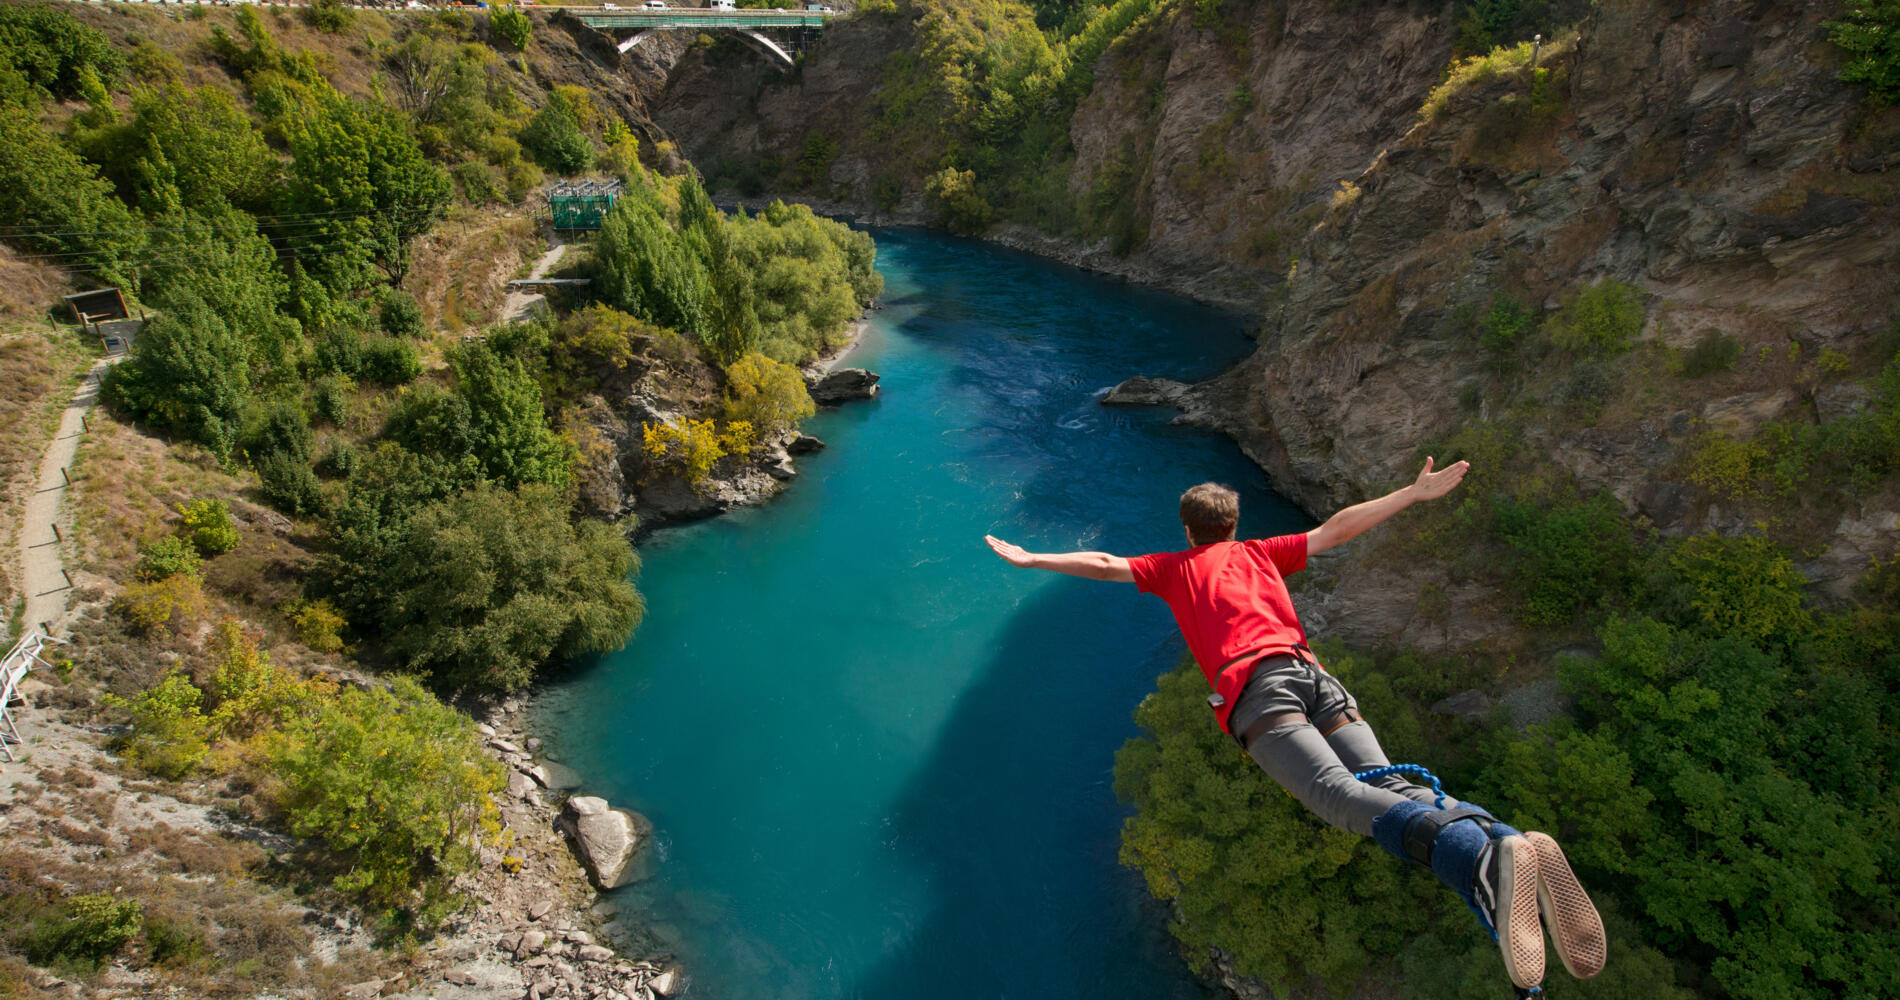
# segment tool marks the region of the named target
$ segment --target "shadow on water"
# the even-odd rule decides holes
[[[996,997],[1202,998],[1217,995],[1191,982],[1165,929],[1166,910],[1148,897],[1138,875],[1116,864],[1121,815],[1111,789],[1113,752],[1136,731],[1129,714],[1153,682],[1153,662],[1170,663],[1180,644],[1158,633],[1152,646],[1115,653],[1092,649],[1094,681],[1066,682],[1052,666],[1075,657],[1073,630],[1077,603],[1099,603],[1106,614],[1122,614],[1132,587],[1064,579],[1013,609],[990,662],[959,700],[956,711],[893,807],[894,840],[910,866],[936,875],[936,909],[911,927],[907,938],[845,995],[879,999],[941,993],[951,983],[957,995]],[[1007,767],[984,766],[999,759],[1015,762]],[[944,829],[958,829],[961,838],[944,838]]]

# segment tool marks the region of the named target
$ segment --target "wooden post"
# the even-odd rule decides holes
[[[63,537],[56,522],[50,525],[55,536],[56,542],[63,542]]]
[[[48,636],[52,635],[49,624],[42,620],[40,627],[44,634]]]
[[[62,567],[61,571],[64,578],[65,578],[68,589],[72,589],[75,585],[69,571]]]
[[[81,416],[82,432],[83,433],[89,430],[86,420],[86,415],[82,412]]]
[[[60,469],[64,485],[69,486],[71,485],[70,479],[67,468],[63,466]],[[83,426],[83,416],[82,418],[82,428]]]

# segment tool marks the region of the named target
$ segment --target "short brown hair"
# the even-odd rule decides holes
[[[1239,495],[1230,488],[1218,483],[1208,482],[1192,487],[1181,495],[1179,509],[1180,517],[1193,543],[1199,545],[1231,539],[1235,533],[1239,510]]]

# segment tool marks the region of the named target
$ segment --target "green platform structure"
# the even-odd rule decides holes
[[[622,189],[620,180],[572,180],[558,182],[548,189],[547,196],[555,231],[598,230]]]

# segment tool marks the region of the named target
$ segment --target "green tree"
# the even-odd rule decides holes
[[[250,353],[245,342],[220,313],[189,287],[179,287],[168,295],[168,308],[145,324],[128,359],[108,371],[103,388],[105,396],[139,419],[183,434],[209,447],[220,459],[229,458],[235,445],[240,416],[250,397]]]
[[[415,380],[421,373],[421,361],[416,347],[410,341],[389,337],[370,338],[364,345],[359,373],[366,380],[387,385],[400,385]]]
[[[207,721],[201,709],[202,694],[183,673],[173,668],[159,682],[130,701],[115,701],[116,706],[129,711],[132,729],[120,742],[121,751],[134,766],[168,780],[177,780],[194,770],[208,753],[210,735]]]
[[[199,554],[205,557],[212,557],[235,548],[240,541],[225,501],[216,498],[206,497],[176,505],[181,521],[178,529],[182,537],[188,539]]]
[[[79,96],[83,71],[91,70],[98,82],[111,83],[124,68],[124,58],[100,30],[81,23],[59,5],[48,3],[0,5],[0,55],[34,86],[62,99]]]
[[[517,50],[525,51],[530,40],[532,25],[530,18],[513,4],[498,4],[490,9],[489,20],[495,32]]]
[[[1645,318],[1646,305],[1640,291],[1622,282],[1606,278],[1594,284],[1573,290],[1566,295],[1560,309],[1544,324],[1553,343],[1565,350],[1587,355],[1601,356],[1615,354],[1627,349],[1641,329]]]
[[[704,330],[709,281],[704,265],[668,223],[657,194],[644,184],[636,184],[617,200],[614,209],[608,213],[595,242],[595,292],[608,306],[668,328],[691,332]]]
[[[1842,5],[1842,19],[1828,23],[1832,42],[1850,57],[1839,75],[1844,81],[1865,84],[1871,93],[1888,104],[1900,103],[1900,0],[1849,0]]]
[[[98,177],[97,170],[56,139],[40,122],[38,111],[21,105],[0,103],[0,216],[17,236],[9,238],[33,250],[54,256],[45,262],[74,271],[92,271],[110,283],[129,284],[133,275],[129,266],[144,241],[141,223],[114,195],[112,185]],[[0,6],[0,12],[21,8]]]
[[[122,127],[104,130],[88,144],[88,151],[127,196],[152,216],[172,216],[189,206],[198,209],[225,202],[251,211],[266,209],[275,195],[281,164],[254,123],[227,91],[209,86],[191,89],[171,83],[160,88],[138,90],[133,94],[131,118]],[[182,240],[166,240],[167,244],[188,245]]]
[[[315,587],[329,595],[352,623],[375,622],[384,602],[382,573],[405,536],[409,519],[427,506],[481,482],[480,466],[468,452],[451,455],[413,451],[393,441],[382,441],[354,461],[339,502],[326,522],[329,550],[317,565]],[[431,390],[450,400],[460,399],[433,386],[412,387],[404,396]]]
[[[348,291],[366,286],[371,265],[379,267],[398,284],[408,269],[410,243],[443,215],[453,192],[446,173],[426,158],[401,115],[384,105],[351,101],[320,81],[303,87],[304,92],[276,122],[292,157],[287,178],[284,210],[316,219],[309,239],[296,250],[300,263],[333,290]]]
[[[734,251],[726,223],[715,217],[703,223],[710,265],[708,270],[709,292],[706,304],[706,328],[703,339],[715,359],[724,366],[731,364],[759,347],[763,333],[754,303],[755,293],[752,272],[741,263]]]
[[[547,104],[534,115],[519,133],[520,144],[544,167],[561,174],[572,175],[586,171],[593,162],[593,145],[581,128],[575,112],[565,95],[557,91],[550,93]]]
[[[266,745],[276,784],[272,799],[294,835],[319,838],[339,859],[335,887],[424,926],[432,925],[461,906],[451,881],[477,867],[482,840],[499,832],[491,799],[504,788],[500,766],[484,752],[471,719],[436,700],[411,679],[396,676],[387,687],[343,688],[328,696],[315,697],[287,717]]]
[[[815,407],[798,369],[758,354],[749,354],[726,368],[727,390],[725,406],[727,421],[746,421],[762,436],[775,434],[794,427],[798,422],[815,413]]]
[[[542,404],[541,386],[518,357],[502,357],[486,343],[475,341],[461,346],[450,359],[458,394],[467,404],[472,435],[471,450],[488,477],[510,485],[533,482],[564,488],[570,478],[569,452],[547,423]]]
[[[372,612],[392,652],[442,685],[493,691],[520,690],[546,661],[620,648],[639,620],[643,606],[629,579],[638,562],[625,538],[604,523],[589,521],[570,526],[561,494],[543,484],[528,484],[515,491],[484,485],[424,508],[408,520],[402,536],[378,571],[379,606]]]
[[[734,254],[753,285],[752,301],[762,327],[758,350],[776,360],[799,364],[843,343],[848,326],[882,287],[874,272],[867,278],[860,270],[874,259],[856,241],[864,237],[833,221],[818,218],[805,206],[774,203],[756,218],[734,218],[729,227]]]
[[[388,289],[382,297],[379,306],[379,319],[384,330],[392,336],[412,338],[421,336],[424,331],[423,315],[420,305],[412,295],[398,289]]]

